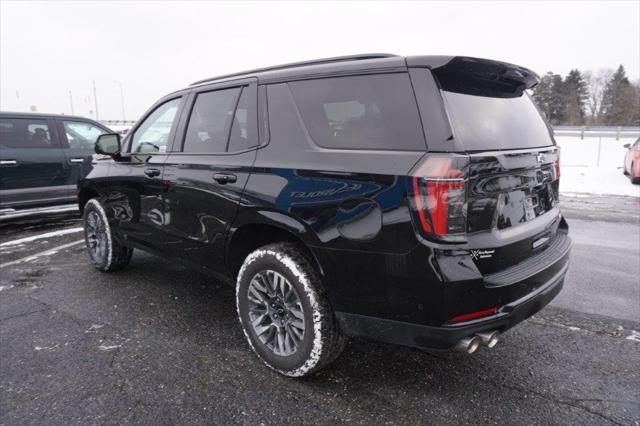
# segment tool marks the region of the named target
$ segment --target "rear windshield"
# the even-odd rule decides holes
[[[528,95],[524,94],[518,97],[504,98],[481,96],[446,91],[442,91],[449,117],[453,127],[454,137],[459,140],[467,151],[497,150],[508,149],[522,149],[548,146],[555,144],[542,117]]]

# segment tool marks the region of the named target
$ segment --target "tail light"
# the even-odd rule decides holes
[[[555,175],[556,173],[555,179],[559,179],[560,177],[560,159],[561,149],[558,145],[557,150],[557,158],[555,162],[554,163]]]
[[[457,155],[446,155],[430,154],[412,173],[410,185],[411,191],[411,203],[416,224],[422,236],[432,240],[448,242],[464,242],[466,238],[466,186],[467,180],[464,171],[468,163],[468,157]]]

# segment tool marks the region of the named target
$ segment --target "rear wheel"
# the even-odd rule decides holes
[[[84,219],[85,241],[88,253],[91,261],[96,268],[104,272],[109,272],[122,269],[129,264],[133,251],[131,248],[121,245],[113,235],[106,216],[104,209],[98,200],[94,198],[89,200],[85,205],[83,217]]]
[[[632,183],[635,184],[640,184],[640,176],[636,175],[635,170],[635,164],[633,163],[631,163],[629,175],[630,175]]]
[[[309,375],[319,370],[336,359],[344,347],[345,339],[339,328],[325,295],[319,278],[307,257],[295,245],[288,243],[279,243],[265,246],[249,254],[242,266],[238,276],[236,294],[238,314],[245,335],[251,347],[267,366],[286,376],[297,377]]]

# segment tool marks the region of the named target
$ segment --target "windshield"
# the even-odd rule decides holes
[[[504,98],[481,96],[446,91],[442,92],[453,129],[454,137],[460,141],[466,151],[473,151],[532,148],[553,145],[554,143],[544,120],[528,95],[524,94],[518,97]]]

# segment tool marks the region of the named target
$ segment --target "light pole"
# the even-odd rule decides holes
[[[69,97],[71,109],[71,114],[74,115],[74,108],[73,101],[72,92],[73,91],[69,90]]]
[[[94,79],[93,84],[94,100],[95,106],[95,110],[96,120],[99,121],[98,111],[98,107],[97,94],[95,81]]]
[[[122,82],[115,80],[114,79],[114,83],[118,84],[120,88],[121,102],[122,113],[123,123],[126,121],[125,109],[124,104],[124,99],[123,86]]]

